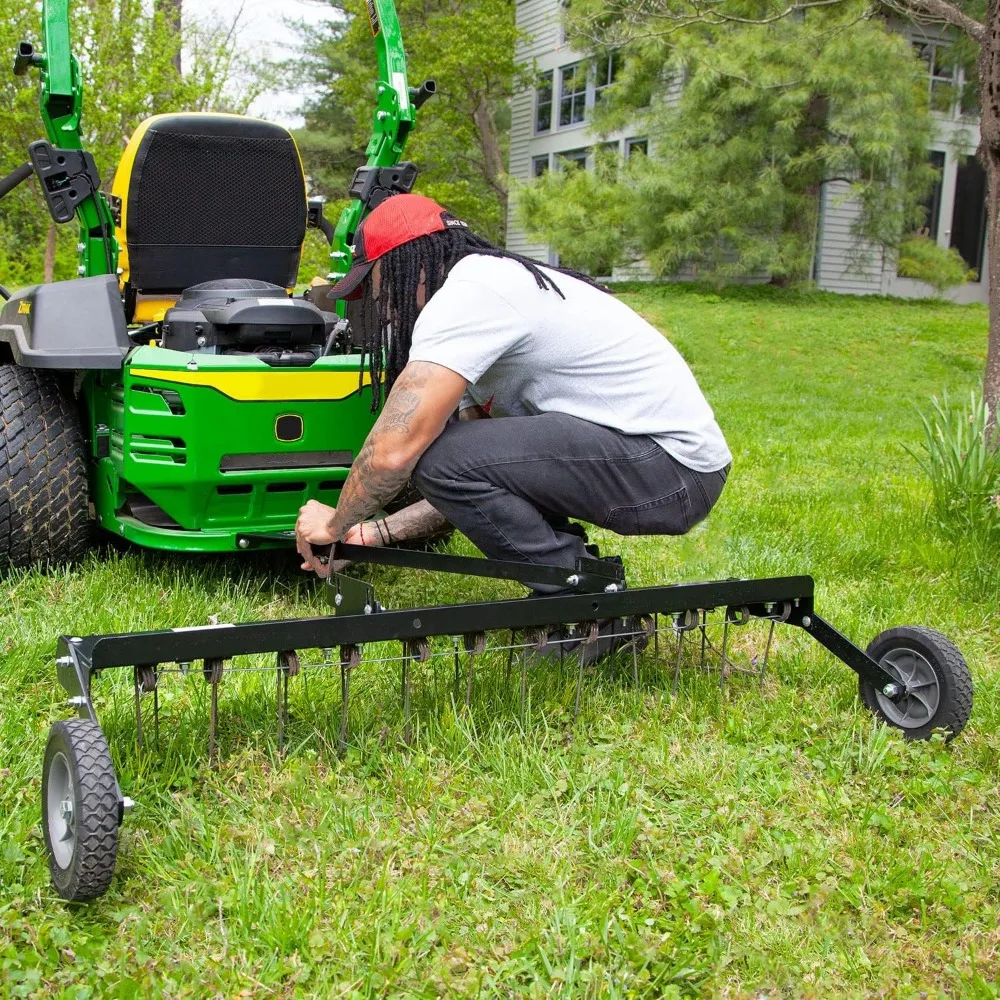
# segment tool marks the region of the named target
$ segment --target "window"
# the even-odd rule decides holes
[[[923,203],[926,213],[924,224],[919,232],[928,236],[936,241],[938,235],[942,192],[942,184],[945,161],[945,154],[940,151],[932,151],[929,156],[930,163],[937,170],[938,174],[928,198]]]
[[[558,157],[560,164],[563,168],[571,168],[586,169],[588,152],[586,148],[580,148],[559,153]]]
[[[583,122],[586,116],[587,68],[585,63],[577,63],[560,68],[560,92],[559,123],[561,127]]]
[[[612,53],[603,57],[598,58],[595,65],[594,103],[599,102],[605,90],[615,82],[619,66],[619,62]]]
[[[531,163],[531,177],[536,178],[540,177],[547,173],[550,169],[549,156],[547,155],[533,157]]]
[[[552,126],[553,90],[553,72],[549,71],[539,75],[536,94],[535,133],[542,133],[550,131]]]
[[[957,67],[953,64],[946,43],[915,43],[915,48],[918,58],[925,63],[929,77],[930,100],[931,110],[943,113],[951,113],[957,95],[956,90],[958,79]]]
[[[619,176],[621,149],[619,141],[603,142],[595,148],[594,168],[597,175],[605,182],[612,182]]]
[[[645,138],[631,138],[625,140],[625,158],[628,159],[635,154],[648,155],[648,140]]]

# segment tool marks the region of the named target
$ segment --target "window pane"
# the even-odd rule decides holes
[[[562,167],[586,169],[587,164],[587,148],[571,150],[558,154]]]
[[[553,73],[550,71],[539,76],[536,92],[536,107],[535,132],[546,132],[551,130],[553,97]]]
[[[932,166],[939,172],[928,198],[922,203],[925,210],[925,217],[923,225],[919,231],[927,235],[935,241],[938,235],[942,188],[942,175],[945,162],[945,153],[938,151],[932,151],[929,155],[929,160]]]
[[[549,171],[549,157],[546,155],[533,158],[531,164],[531,178],[537,178],[542,176]]]
[[[614,83],[617,76],[620,61],[613,54],[598,58],[595,65],[595,103],[600,100],[604,90],[609,86]]]
[[[561,127],[581,122],[585,120],[586,84],[586,69],[583,64],[577,63],[560,69],[560,102],[559,123]]]
[[[627,159],[634,154],[648,155],[648,140],[644,138],[636,138],[626,140],[625,154]]]

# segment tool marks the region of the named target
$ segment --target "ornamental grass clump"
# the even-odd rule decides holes
[[[979,586],[1000,588],[1000,435],[991,423],[988,406],[980,393],[973,391],[966,402],[953,403],[945,392],[940,399],[933,397],[930,412],[920,414],[924,431],[923,451],[913,454],[930,479],[933,497],[929,518],[936,531],[951,544],[957,568]]]

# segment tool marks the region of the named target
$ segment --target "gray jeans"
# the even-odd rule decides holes
[[[720,495],[729,469],[708,473],[694,472],[671,457],[649,437],[629,435],[564,414],[548,413],[532,416],[451,422],[420,459],[412,479],[422,495],[488,557],[572,567],[578,557],[586,555],[584,533],[567,519],[574,518],[626,535],[651,534],[682,535],[707,516]]]

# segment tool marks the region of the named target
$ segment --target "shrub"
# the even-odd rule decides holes
[[[933,503],[930,519],[934,528],[952,545],[958,563],[969,571],[978,584],[996,586],[1000,581],[1000,449],[996,432],[990,425],[988,408],[980,393],[972,392],[967,403],[953,404],[945,393],[940,400],[933,398],[930,413],[920,413],[925,435],[922,452],[914,455],[929,477],[933,493]]]
[[[898,276],[919,280],[931,285],[940,294],[949,288],[966,282],[975,278],[975,272],[969,269],[967,264],[956,249],[941,247],[927,235],[918,235],[908,239],[901,244],[897,266]]]

